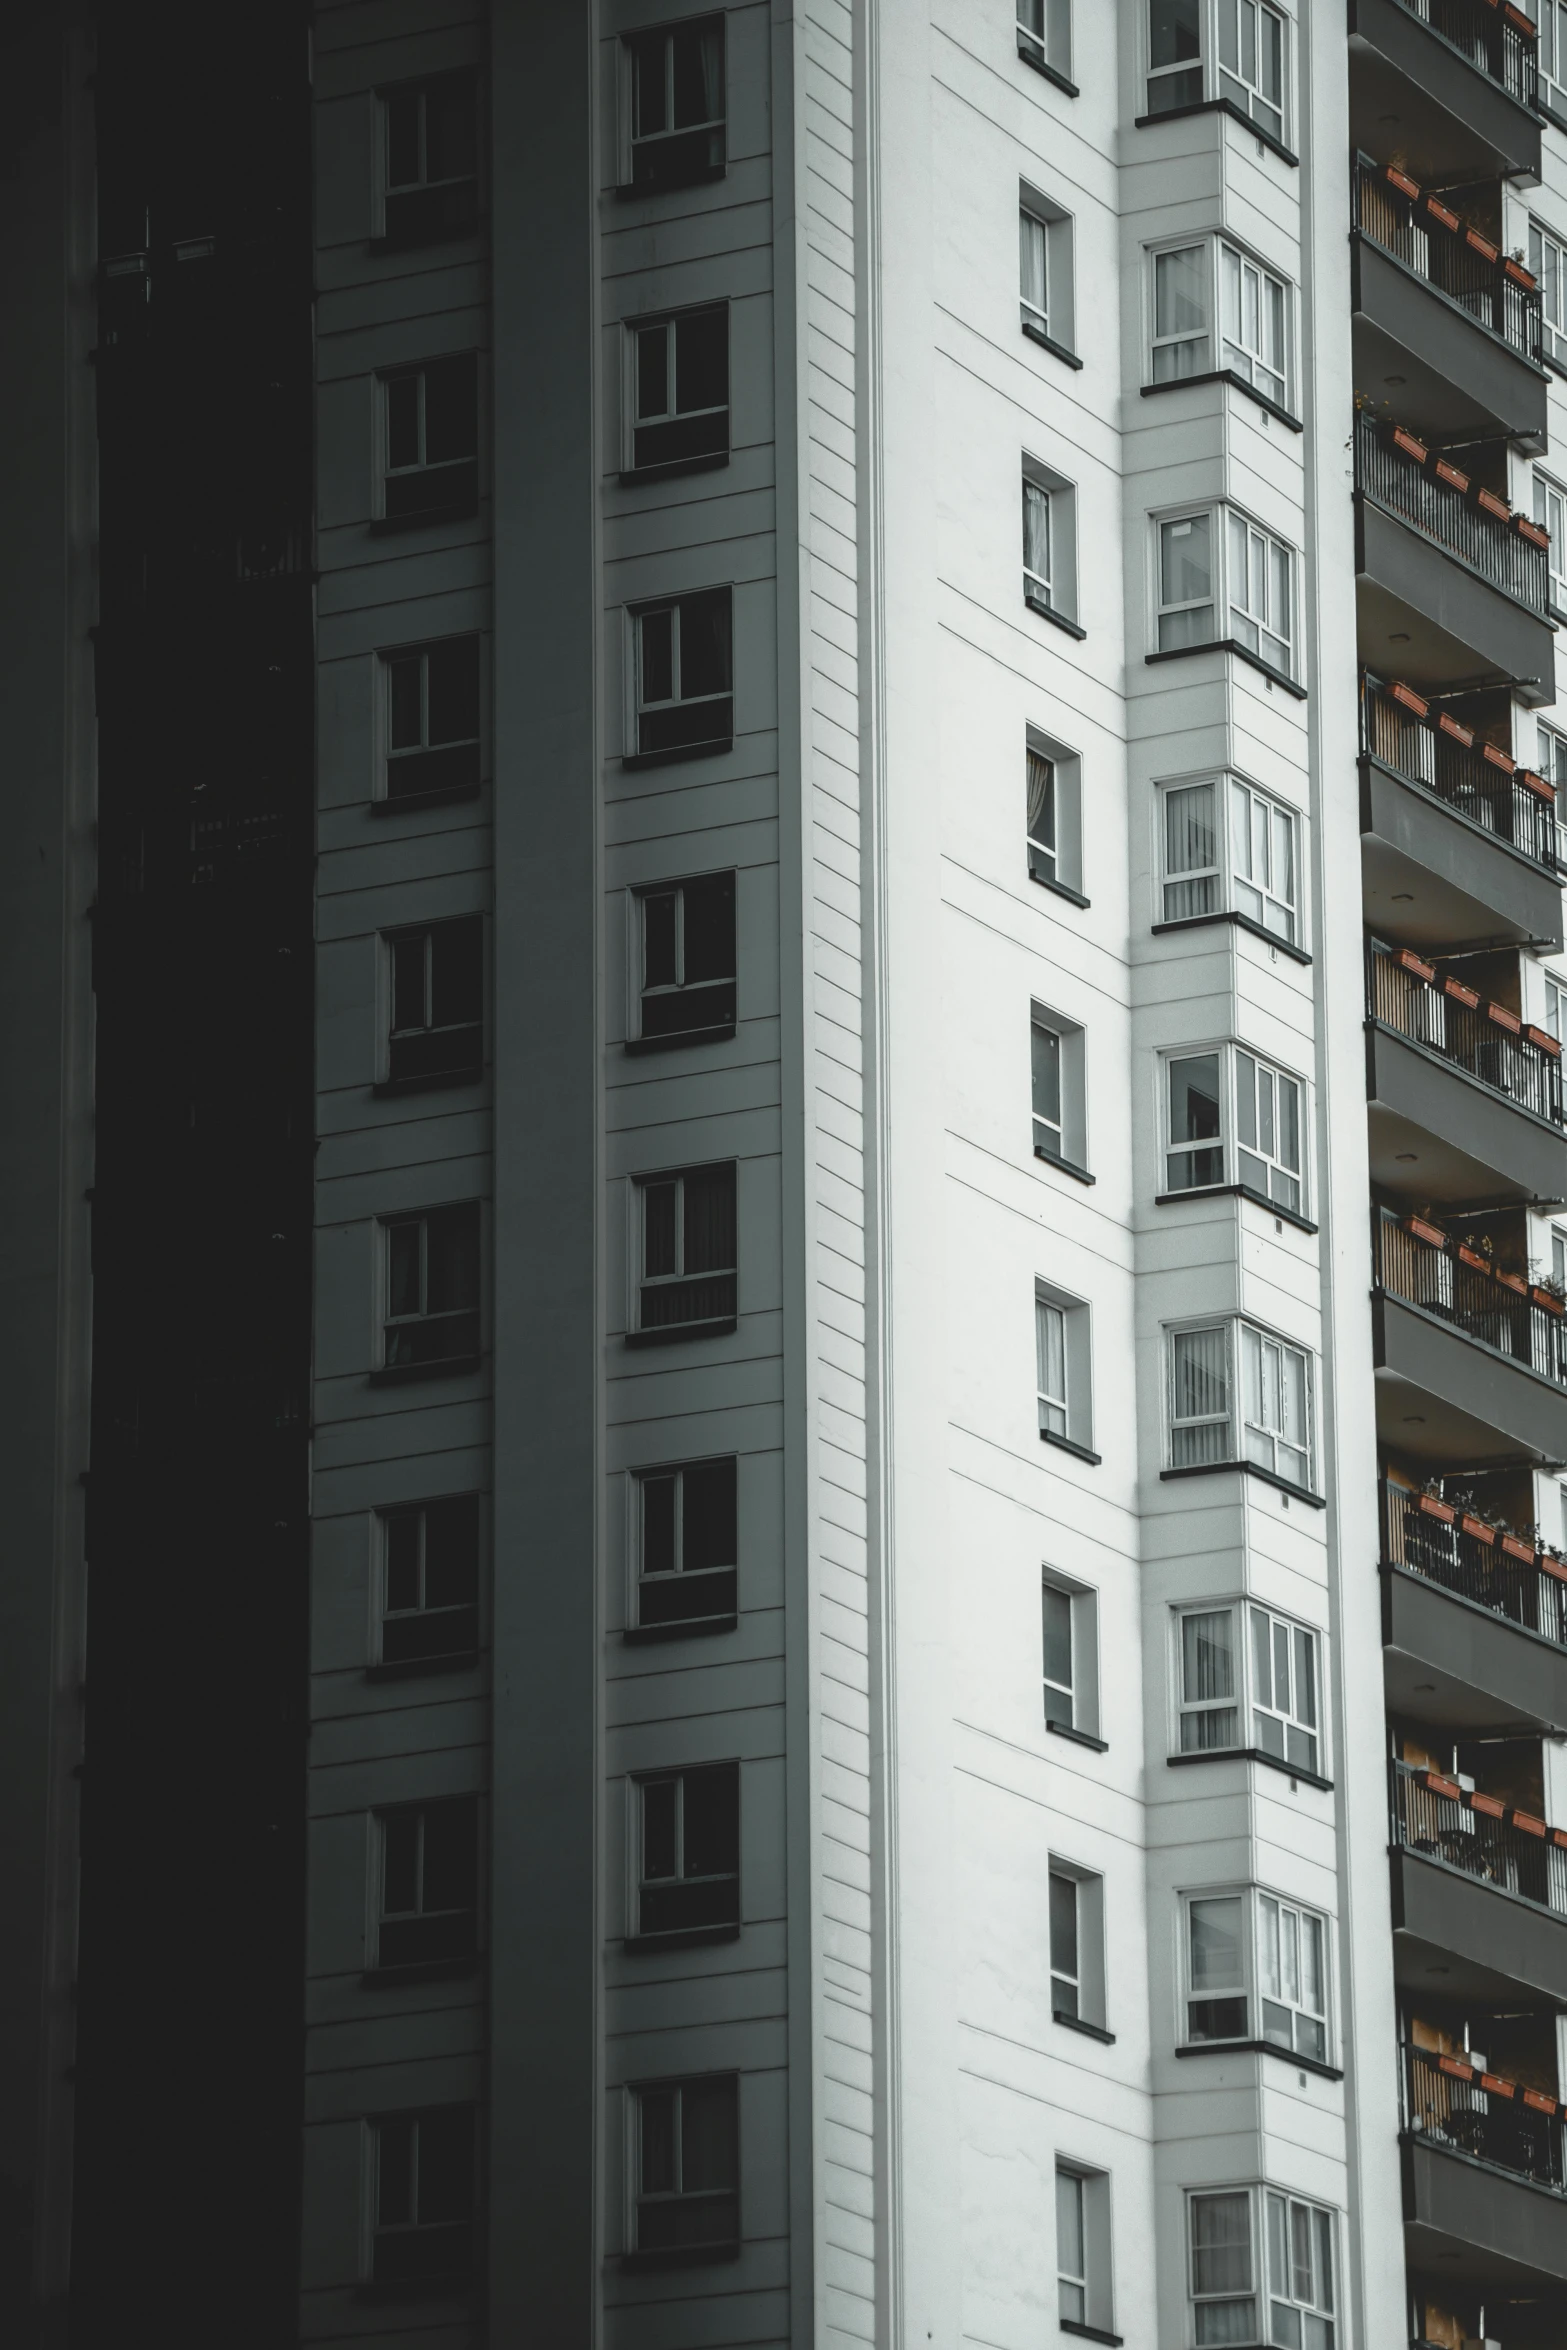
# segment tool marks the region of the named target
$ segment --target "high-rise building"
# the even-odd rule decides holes
[[[1567,1127],[1562,1081],[1567,733],[1553,718],[1567,567],[1567,3],[1552,0],[1064,0],[231,0],[25,0],[0,37],[7,780],[0,807],[5,1355],[0,1440],[13,1535],[0,1585],[0,2334],[97,2350],[150,2310],[169,2345],[1037,2350],[1557,2350],[1567,2335]]]

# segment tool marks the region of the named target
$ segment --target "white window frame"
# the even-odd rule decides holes
[[[1536,57],[1539,100],[1560,126],[1567,122],[1567,0],[1519,0],[1519,4],[1535,23],[1537,30]]]
[[[1036,1389],[1040,1437],[1097,1460],[1093,1451],[1092,1346],[1089,1304],[1044,1280],[1035,1280]],[[1060,1369],[1063,1374],[1057,1381],[1056,1346],[1050,1332],[1060,1330]]]
[[[1035,1000],[1030,1007],[1032,1143],[1034,1158],[1084,1176],[1087,1172],[1086,1103],[1086,1041],[1084,1027]],[[1046,1040],[1055,1039],[1056,1119],[1050,1119],[1048,1100],[1041,1101],[1047,1090],[1049,1055]]]
[[[1533,519],[1550,537],[1547,563],[1549,605],[1555,615],[1567,614],[1567,491],[1537,464],[1533,469]]]
[[[1148,383],[1160,385],[1206,379],[1215,374],[1228,374],[1272,409],[1288,415],[1294,379],[1293,356],[1294,290],[1291,283],[1232,238],[1210,232],[1147,247]],[[1185,255],[1197,255],[1195,271],[1202,292],[1202,325],[1160,329],[1159,300],[1161,265]],[[1277,365],[1271,363],[1259,334],[1254,348],[1244,339],[1245,301],[1239,302],[1239,332],[1231,334],[1231,288],[1243,296],[1248,282],[1254,283],[1259,324],[1266,307],[1276,307],[1279,326]],[[1178,356],[1189,351],[1199,365],[1182,366]],[[1160,357],[1166,352],[1178,355],[1172,366]]]
[[[1025,734],[1026,829],[1029,877],[1084,904],[1081,817],[1081,759],[1077,753],[1031,724]],[[1036,805],[1047,812],[1037,816]]]
[[[1200,106],[1222,106],[1237,113],[1256,133],[1282,147],[1289,137],[1292,112],[1292,17],[1266,0],[1196,0],[1199,56],[1156,64],[1153,57],[1151,9],[1146,0],[1139,14],[1145,106],[1143,121],[1194,110]],[[1264,19],[1276,26],[1279,76],[1276,97],[1269,91],[1257,60],[1256,34]],[[1183,84],[1174,103],[1161,109],[1157,101],[1161,84]],[[1247,73],[1246,35],[1248,14],[1253,18],[1252,71]]]
[[[1041,1569],[1042,1599],[1042,1668],[1043,1708],[1047,1727],[1099,1743],[1100,1723],[1098,1597],[1096,1590],[1047,1565]]]
[[[1092,2034],[1106,2031],[1107,1996],[1104,1876],[1054,1852],[1048,1859],[1048,1951],[1052,2020],[1085,2026]]]
[[[1055,2228],[1058,2320],[1075,2331],[1087,2330],[1092,2338],[1112,2334],[1114,2321],[1110,2174],[1060,2155],[1055,2162]]]
[[[1023,333],[1062,357],[1076,363],[1072,216],[1034,184],[1022,181],[1019,188],[1020,282],[1019,288],[1020,322]],[[1040,299],[1033,299],[1030,285],[1036,285]]]
[[[644,2250],[666,2257],[701,2260],[716,2251],[738,2245],[743,2239],[743,2149],[740,2074],[730,2071],[641,2081],[629,2085],[625,2093],[626,2124],[624,2177],[626,2189],[624,2231],[625,2249],[631,2254]],[[659,2203],[692,2205],[700,2200],[715,2203],[733,2198],[734,2235],[716,2235],[690,2246],[640,2246],[638,2220],[641,2205],[656,2198],[642,2189],[643,2098],[671,2094],[676,2101],[673,2140],[678,2185],[656,2195]],[[682,2094],[691,2089],[706,2089],[721,2083],[728,2084],[733,2115],[734,2174],[730,2186],[687,2192],[679,2175],[684,2161]]]
[[[1261,1755],[1287,1771],[1327,1778],[1327,1725],[1324,1698],[1324,1637],[1318,1630],[1249,1595],[1185,1603],[1172,1610],[1172,1716],[1175,1753]],[[1227,1619],[1228,1688],[1187,1693],[1188,1626],[1206,1625],[1217,1619]],[[1280,1708],[1272,1656],[1266,1688],[1261,1683],[1257,1643],[1259,1619],[1270,1645],[1281,1636],[1288,1645],[1290,1662],[1288,1709]],[[1309,1681],[1311,1719],[1298,1705]],[[1224,1738],[1225,1716],[1231,1717],[1232,1737]]]
[[[1561,371],[1567,372],[1567,245],[1544,224],[1531,216],[1528,223],[1528,266],[1539,287],[1541,298],[1542,355]]]
[[[1172,1199],[1194,1192],[1238,1188],[1266,1207],[1305,1218],[1309,1202],[1308,1169],[1309,1120],[1306,1082],[1236,1040],[1182,1047],[1161,1056],[1161,1104],[1164,1140],[1161,1198]],[[1177,1141],[1174,1132],[1172,1083],[1178,1065],[1209,1059],[1217,1061],[1218,1137]],[[1216,1154],[1219,1164],[1215,1181],[1185,1184],[1173,1180],[1177,1161],[1194,1161],[1201,1154]],[[1294,1091],[1297,1156],[1293,1167],[1280,1149],[1287,1089]],[[1270,1150],[1265,1136],[1270,1103],[1275,1143]],[[1253,1167],[1262,1169],[1262,1183],[1256,1181]]]
[[[1567,734],[1541,720],[1537,720],[1537,740],[1536,759],[1542,778],[1553,785],[1556,795],[1556,852],[1558,863],[1567,871]],[[1567,0],[1561,0],[1561,5],[1567,9]]]
[[[1296,1490],[1315,1495],[1315,1363],[1311,1351],[1245,1317],[1213,1316],[1166,1325],[1166,1405],[1172,1469],[1253,1466]],[[1222,1371],[1226,1396],[1222,1407],[1198,1413],[1181,1413],[1176,1366],[1186,1354],[1210,1358],[1206,1376]],[[1285,1360],[1300,1362],[1305,1420],[1302,1445],[1294,1445],[1289,1430],[1267,1416]],[[1203,1427],[1224,1430],[1229,1450],[1222,1458],[1209,1450],[1210,1440],[1183,1441],[1181,1431]],[[1180,1339],[1210,1332],[1228,1333],[1222,1349],[1183,1350]],[[1280,1457],[1303,1452],[1305,1475],[1295,1476],[1276,1466]]]
[[[1077,94],[1072,79],[1072,33],[1071,0],[1017,0],[1016,13],[1017,55],[1073,95]]]
[[[1023,594],[1028,607],[1081,636],[1078,619],[1076,487],[1056,470],[1025,452],[1022,457],[1021,504],[1023,539]]]
[[[1270,673],[1296,683],[1295,617],[1298,606],[1298,560],[1295,548],[1231,503],[1216,501],[1153,516],[1152,542],[1154,638],[1156,652],[1170,653],[1214,647],[1241,651]],[[1184,596],[1166,594],[1167,562],[1198,524],[1206,525],[1207,592]],[[1208,614],[1208,633],[1202,633],[1202,614]]]
[[[1331,1920],[1292,1898],[1253,1884],[1225,1884],[1181,1893],[1182,1990],[1178,2026],[1179,2045],[1199,2047],[1266,2044],[1291,2057],[1318,2064],[1330,2064],[1334,2042],[1331,2017]],[[1235,1904],[1235,1967],[1230,1981],[1196,1982],[1194,1912],[1203,1904]],[[1231,2033],[1195,2029],[1194,2010],[1204,2005],[1241,2001],[1240,2029]],[[1315,1945],[1316,2005],[1308,1988]]]

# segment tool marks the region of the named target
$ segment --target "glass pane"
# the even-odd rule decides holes
[[[725,406],[729,399],[727,309],[719,307],[690,314],[677,321],[675,363],[675,406],[681,414]]]
[[[428,1807],[425,1816],[424,1864],[421,1907],[427,1912],[471,1909],[475,1905],[477,1885],[477,1811],[472,1799],[460,1799]]]
[[[673,696],[673,642],[674,614],[671,608],[641,615],[639,623],[640,670],[639,695],[643,705],[669,701]]]
[[[733,874],[723,874],[684,884],[684,979],[688,985],[735,976],[735,883]]]
[[[1040,1300],[1036,1308],[1036,1338],[1040,1394],[1058,1401],[1065,1400],[1065,1319],[1063,1310]]]
[[[632,45],[633,67],[633,135],[640,137],[656,134],[666,129],[666,37],[660,33],[641,38]]]
[[[1047,240],[1045,223],[1023,210],[1019,216],[1020,246],[1020,292],[1022,301],[1043,317],[1047,310]]]
[[[1072,1604],[1069,1595],[1047,1585],[1043,1592],[1044,1649],[1043,1668],[1045,1678],[1062,1689],[1071,1690],[1073,1677],[1072,1624]]]
[[[420,128],[421,94],[415,90],[395,93],[386,99],[387,158],[388,184],[393,188],[414,184],[420,180]]]
[[[1187,1703],[1228,1699],[1235,1694],[1233,1615],[1229,1609],[1185,1616],[1182,1620],[1183,1668],[1183,1693]]]
[[[420,747],[422,740],[421,715],[421,689],[422,655],[414,654],[395,658],[388,663],[390,699],[390,747],[395,750]]]
[[[677,978],[677,894],[673,889],[646,895],[643,900],[644,986],[674,985]]]
[[[392,978],[392,1028],[398,1032],[423,1028],[427,1019],[426,986],[426,964],[427,934],[395,938],[391,944]]]
[[[410,2118],[380,2123],[377,2132],[377,2220],[382,2227],[405,2224],[414,2217],[413,2185],[415,2124]]]
[[[1194,2196],[1190,2203],[1193,2291],[1200,2295],[1249,2291],[1251,2283],[1250,2200],[1245,2193]]]
[[[733,1872],[738,1866],[739,1838],[739,1774],[736,1766],[728,1764],[686,1773],[684,1783],[684,1875],[690,1877]]]
[[[1265,1706],[1273,1705],[1271,1622],[1263,1611],[1253,1608],[1250,1613],[1255,1702]]]
[[[1206,1054],[1169,1063],[1170,1105],[1170,1136],[1173,1144],[1218,1140],[1221,1131],[1219,1077],[1219,1060],[1217,1054]]]
[[[640,1480],[642,1515],[642,1570],[644,1574],[665,1574],[675,1571],[676,1477],[672,1474],[645,1477]]]
[[[413,373],[390,378],[386,386],[388,441],[388,462],[393,469],[416,465],[420,462],[419,420],[419,377]]]
[[[1175,1417],[1182,1420],[1229,1414],[1227,1332],[1221,1327],[1175,1334]]]
[[[676,1184],[672,1181],[665,1181],[643,1185],[644,1225],[643,1272],[648,1278],[676,1273]]]
[[[432,1026],[445,1027],[479,1022],[482,1012],[483,974],[483,925],[475,919],[442,924],[431,934],[430,983],[430,1017]]]
[[[469,1309],[478,1303],[478,1220],[476,1211],[465,1208],[432,1213],[427,1220],[427,1305],[431,1314]]]
[[[675,2150],[676,2091],[668,2090],[647,2090],[640,2095],[640,2190],[645,2193],[674,2192],[677,2182]]]
[[[685,1572],[698,1572],[737,1563],[737,1467],[733,1459],[692,1467],[683,1473],[683,1565]]]
[[[1295,1631],[1295,1697],[1294,1712],[1297,1719],[1308,1727],[1315,1727],[1317,1718],[1315,1675],[1315,1644],[1313,1636],[1302,1628]]]
[[[684,1255],[683,1272],[690,1274],[732,1270],[736,1262],[735,1177],[734,1167],[722,1167],[693,1173],[685,1178]]]
[[[419,1312],[423,1309],[422,1259],[422,1226],[416,1220],[392,1225],[388,1235],[390,1312],[394,1317]]]
[[[1216,862],[1216,842],[1214,812],[1214,788],[1211,783],[1169,791],[1165,798],[1165,823],[1167,870],[1171,875],[1212,868]]]
[[[477,379],[475,362],[471,355],[431,364],[425,370],[425,462],[433,464],[474,456],[477,446]]]
[[[731,680],[730,643],[730,596],[727,588],[683,599],[680,606],[680,690],[682,699],[729,691]]]
[[[721,33],[716,26],[708,25],[672,34],[673,127],[681,129],[720,119],[723,114]]]
[[[1292,1080],[1281,1076],[1277,1078],[1278,1128],[1275,1145],[1275,1155],[1283,1166],[1298,1174],[1300,1166],[1300,1087]]]
[[[1075,1981],[1079,1971],[1078,1948],[1078,1888],[1074,1881],[1052,1872],[1049,1879],[1050,1962],[1052,1971]]]
[[[1056,848],[1055,774],[1053,761],[1030,749],[1027,753],[1027,830],[1030,841],[1052,851]]]
[[[419,1816],[415,1811],[388,1814],[383,1821],[383,1864],[382,1915],[411,1914],[418,1908],[418,1872]]]
[[[678,1830],[677,1823],[679,1783],[674,1777],[644,1782],[642,1789],[643,1811],[642,1876],[650,1880],[674,1879],[678,1871]]]
[[[688,2193],[731,2189],[738,2183],[737,2100],[733,2081],[689,2084],[682,2093],[682,2190]]]
[[[474,2139],[472,2115],[465,2110],[422,2116],[418,2126],[418,2219],[423,2224],[436,2224],[469,2217],[473,2207]]]
[[[1160,339],[1204,333],[1207,323],[1207,247],[1197,244],[1155,256],[1155,334]]]
[[[429,741],[432,746],[458,741],[473,741],[479,734],[479,637],[469,635],[431,647],[426,657],[429,713]]]
[[[1186,604],[1211,596],[1210,516],[1200,515],[1161,525],[1161,601],[1165,606]]]
[[[1061,1039],[1055,1031],[1036,1023],[1031,1028],[1032,1080],[1032,1103],[1034,1115],[1059,1130],[1061,1123]]]
[[[1196,1993],[1243,1989],[1242,1904],[1239,1896],[1194,1900],[1189,1906],[1191,1989]]]
[[[1056,2181],[1057,2265],[1062,2277],[1082,2279],[1086,2274],[1083,2214],[1083,2181],[1075,2176],[1058,2170]]]
[[[1200,0],[1149,0],[1150,65],[1155,69],[1197,59],[1200,55]]]
[[[637,387],[637,416],[639,421],[664,416],[668,409],[668,342],[671,329],[666,323],[641,329],[636,336]]]
[[[1048,585],[1051,575],[1050,552],[1050,503],[1048,493],[1031,481],[1023,484],[1023,545],[1025,569]]]
[[[426,93],[426,178],[432,182],[472,176],[476,168],[476,116],[473,84],[465,76],[434,84]]]
[[[1324,2011],[1323,1966],[1323,1925],[1321,1920],[1303,1915],[1300,1921],[1301,1936],[1300,1947],[1301,1973],[1299,2003],[1312,2015],[1321,2015]]]
[[[421,1512],[410,1510],[397,1512],[385,1519],[386,1605],[389,1610],[415,1609],[421,1604],[420,1580]]]

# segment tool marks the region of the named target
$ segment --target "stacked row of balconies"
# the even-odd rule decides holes
[[[1553,778],[1540,775],[1532,712],[1556,698],[1551,539],[1517,500],[1524,466],[1547,448],[1549,374],[1543,358],[1541,302],[1514,190],[1541,177],[1533,25],[1507,0],[1351,0],[1355,496],[1372,1275],[1389,1772],[1389,1839],[1402,2090],[1403,2184],[1411,2342],[1437,2350],[1537,2350],[1567,2328],[1567,2077],[1567,1781],[1556,1756],[1567,1727],[1567,1561],[1536,1522],[1559,1505],[1547,1476],[1567,1463],[1567,1300],[1549,1212],[1567,1202],[1560,1026],[1537,959],[1562,950],[1562,872]]]

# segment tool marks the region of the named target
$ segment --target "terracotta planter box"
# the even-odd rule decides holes
[[[1567,1312],[1567,1304],[1551,1292],[1533,1285],[1530,1292],[1533,1302],[1543,1310],[1559,1316]]]
[[[1506,501],[1487,489],[1482,488],[1477,491],[1477,502],[1483,510],[1506,522],[1512,519],[1512,510]]]
[[[1516,1560],[1529,1565],[1534,1565],[1535,1553],[1533,1546],[1512,1535],[1503,1535],[1501,1545],[1505,1554]]]
[[[1388,689],[1393,699],[1419,717],[1427,717],[1430,704],[1402,682],[1393,682]]]
[[[1434,1247],[1445,1247],[1446,1235],[1440,1228],[1419,1218],[1411,1216],[1405,1221],[1405,1230]]]
[[[1418,1506],[1421,1512],[1434,1517],[1447,1524],[1453,1524],[1457,1514],[1454,1508],[1436,1497],[1422,1494],[1419,1498]]]
[[[1445,712],[1439,715],[1438,722],[1440,729],[1467,748],[1473,747],[1475,738],[1473,730],[1463,726]]]
[[[1554,786],[1536,772],[1519,767],[1515,772],[1515,780],[1533,795],[1542,801],[1554,805],[1556,795]]]
[[[1478,1008],[1481,1000],[1476,992],[1466,987],[1460,982],[1449,977],[1443,980],[1443,990],[1447,996],[1473,1010]]]
[[[1494,1544],[1496,1537],[1495,1529],[1485,1522],[1466,1514],[1460,1521],[1462,1533],[1489,1546]]]
[[[1495,1798],[1476,1792],[1470,1797],[1470,1807],[1477,1813],[1500,1820],[1505,1816],[1505,1805]]]
[[[1442,204],[1434,197],[1428,196],[1425,201],[1429,215],[1451,232],[1457,232],[1461,225],[1459,216]]]
[[[1428,1771],[1426,1775],[1426,1786],[1430,1792],[1455,1800],[1461,1799],[1461,1791],[1457,1784],[1433,1771]]]
[[[1417,462],[1424,464],[1429,454],[1428,447],[1413,434],[1400,425],[1393,429],[1392,439],[1394,445]]]
[[[1524,1278],[1514,1273],[1498,1270],[1495,1276],[1498,1282],[1523,1298],[1528,1296],[1528,1284]]]
[[[1402,968],[1428,982],[1434,981],[1436,977],[1435,967],[1428,964],[1410,950],[1401,948],[1398,955],[1398,960]]]
[[[1465,240],[1469,247],[1487,261],[1494,264],[1501,258],[1500,248],[1493,244],[1472,227],[1465,230]]]
[[[1491,1002],[1486,1005],[1487,1015],[1493,1023],[1514,1035],[1521,1034],[1523,1025],[1520,1017],[1504,1006]]]
[[[1388,183],[1401,191],[1412,199],[1418,200],[1420,193],[1419,184],[1393,166],[1389,165],[1384,167],[1385,175]]]
[[[1437,2060],[1438,2069],[1447,2075],[1466,2082],[1472,2082],[1476,2076],[1472,2067],[1461,2060],[1447,2055],[1440,2055]]]
[[[1560,1057],[1561,1047],[1559,1041],[1533,1023],[1525,1023],[1523,1033],[1527,1039],[1550,1058],[1555,1059]]]
[[[1554,2115],[1558,2109],[1558,2101],[1545,2093],[1526,2087],[1522,2092],[1522,2102],[1543,2114]]]
[[[1553,1553],[1541,1553],[1537,1561],[1540,1570],[1563,1584],[1567,1584],[1567,1563]]]
[[[1480,2077],[1481,2088],[1488,2093],[1506,2098],[1510,2100],[1516,2095],[1516,2085],[1502,2077],[1484,2072]]]
[[[1491,1267],[1488,1261],[1483,1255],[1460,1244],[1456,1252],[1460,1261],[1471,1268],[1484,1273],[1490,1273]]]
[[[1509,257],[1503,262],[1504,274],[1514,283],[1527,291],[1533,291],[1537,283],[1535,277],[1521,264]]]
[[[1470,477],[1466,475],[1446,461],[1438,459],[1434,470],[1437,477],[1460,493],[1466,493],[1470,487]]]
[[[1548,1833],[1547,1823],[1542,1819],[1514,1808],[1512,1815],[1512,1823],[1516,1829],[1544,1840]]]
[[[1551,543],[1549,534],[1530,520],[1520,515],[1514,515],[1514,526],[1520,535],[1542,550],[1548,550]]]
[[[1515,772],[1515,763],[1510,755],[1494,744],[1487,743],[1482,746],[1482,755],[1490,763],[1509,775]]]

